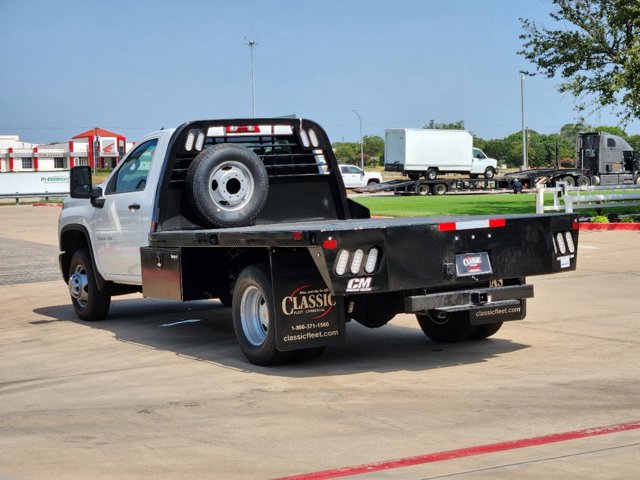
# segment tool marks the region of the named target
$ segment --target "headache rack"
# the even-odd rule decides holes
[[[320,148],[309,149],[304,147],[299,131],[290,126],[281,125],[278,130],[269,125],[251,125],[249,131],[233,131],[238,127],[228,126],[208,128],[200,150],[193,148],[189,151],[179,148],[174,159],[170,182],[175,183],[184,182],[190,165],[193,160],[201,151],[219,144],[225,144],[230,143],[240,145],[253,151],[263,162],[267,170],[269,177],[280,177],[314,175],[326,175],[328,171],[324,151]]]
[[[201,152],[220,144],[235,144],[249,149],[259,157],[265,166],[269,179],[269,198],[263,212],[256,220],[258,224],[284,221],[296,214],[300,220],[315,220],[331,218],[345,218],[349,209],[344,198],[338,167],[325,132],[314,122],[301,119],[270,119],[205,120],[190,122],[179,127],[174,134],[169,147],[158,196],[159,209],[156,226],[158,231],[169,230],[203,228],[193,213],[185,195],[185,184],[190,165]]]

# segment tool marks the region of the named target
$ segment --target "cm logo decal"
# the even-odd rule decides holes
[[[366,292],[371,291],[372,277],[368,277],[366,278],[354,278],[350,279],[347,285],[346,292]]]

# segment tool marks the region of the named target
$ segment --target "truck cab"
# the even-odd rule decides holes
[[[481,149],[474,147],[472,150],[472,160],[470,172],[470,176],[473,178],[483,174],[486,178],[493,178],[497,169],[497,160],[488,157]]]
[[[583,169],[592,177],[593,183],[607,185],[630,183],[640,184],[640,157],[626,140],[618,136],[604,132],[590,132],[578,134],[576,145],[578,168]]]

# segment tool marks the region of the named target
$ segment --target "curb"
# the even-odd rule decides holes
[[[31,205],[34,207],[62,207],[62,203],[35,203]]]
[[[640,223],[579,223],[579,230],[604,231],[640,231]]]

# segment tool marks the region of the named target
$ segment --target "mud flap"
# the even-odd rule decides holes
[[[345,336],[344,297],[332,295],[307,250],[295,251],[275,251],[270,253],[271,274],[273,281],[273,292],[275,316],[276,345],[279,351],[294,350],[333,345],[343,343]]]
[[[499,323],[503,322],[521,320],[525,318],[526,314],[526,299],[502,302],[498,302],[492,305],[490,304],[485,306],[474,308],[469,311],[471,325],[482,325]]]

